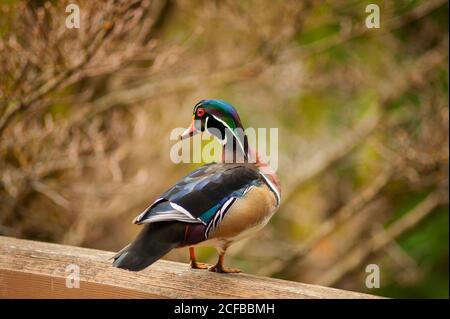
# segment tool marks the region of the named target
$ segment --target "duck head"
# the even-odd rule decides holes
[[[234,162],[240,156],[244,161],[248,161],[248,143],[242,123],[236,110],[233,106],[225,101],[221,100],[209,99],[211,100],[202,100],[195,105],[193,111],[192,122],[190,126],[179,138],[186,139],[193,136],[197,133],[207,131],[218,139],[224,146],[224,150],[223,157],[230,158],[227,156],[233,154],[232,158]]]

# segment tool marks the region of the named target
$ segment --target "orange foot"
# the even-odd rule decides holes
[[[191,269],[208,269],[212,266],[210,265],[205,263],[193,261],[191,261],[190,264]]]
[[[219,273],[240,273],[241,271],[240,269],[234,268],[225,268],[221,265],[217,265],[217,264],[209,268],[209,271]]]

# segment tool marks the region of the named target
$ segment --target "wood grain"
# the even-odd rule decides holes
[[[0,236],[0,298],[377,298],[370,295],[324,287],[244,274],[218,274],[203,270],[191,270],[187,264],[161,260],[141,272],[131,272],[112,267],[110,259],[114,253],[90,249],[18,239]],[[80,288],[66,288],[66,267],[71,264],[80,266]]]

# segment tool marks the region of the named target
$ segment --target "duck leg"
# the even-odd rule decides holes
[[[189,247],[190,261],[190,267],[193,269],[208,269],[211,265],[204,263],[199,262],[196,260],[195,251],[194,247]]]
[[[224,260],[224,256],[225,252],[224,251],[220,253],[219,252],[219,257],[217,262],[216,265],[213,266],[209,268],[209,271],[213,272],[222,273],[237,273],[241,272],[241,270],[236,268],[225,268],[223,264]]]

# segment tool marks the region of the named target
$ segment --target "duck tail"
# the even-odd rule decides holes
[[[114,256],[113,266],[115,267],[133,271],[139,271],[151,265],[174,248],[180,245],[184,239],[184,230],[186,226],[182,223],[178,222],[157,222],[155,223],[147,224],[135,240],[130,244],[125,247]]]

